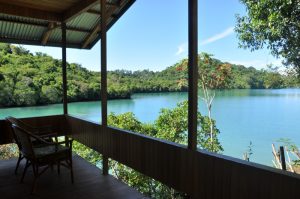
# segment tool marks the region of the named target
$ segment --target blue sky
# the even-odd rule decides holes
[[[174,64],[180,60],[187,57],[188,25],[188,13],[187,0],[137,0],[135,3],[123,16],[108,32],[108,70],[122,69],[133,70],[138,70],[147,69],[155,71],[162,70]],[[246,66],[253,66],[259,69],[264,67],[268,64],[272,63],[276,65],[280,64],[280,60],[275,59],[266,49],[253,52],[238,48],[238,40],[234,31],[235,21],[235,14],[245,14],[245,7],[237,0],[199,0],[198,13],[199,11],[199,52],[207,52],[213,54],[215,58],[237,64],[242,64]],[[67,49],[67,61],[78,63],[91,70],[100,71],[100,45],[99,42],[90,50],[83,50]],[[24,46],[32,52],[44,52],[51,55],[56,58],[61,59],[61,52],[60,48],[29,46]]]

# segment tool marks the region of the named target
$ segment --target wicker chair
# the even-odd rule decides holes
[[[12,117],[8,117],[7,116],[6,121],[10,124],[11,128],[13,124],[18,126],[23,129],[39,136],[45,139],[49,142],[52,142],[52,138],[54,138],[57,142],[57,138],[58,134],[54,131],[52,127],[50,126],[33,127],[27,124],[16,118]],[[15,174],[17,174],[17,171],[20,163],[24,158],[21,152],[21,145],[14,132],[13,129],[11,129],[14,140],[18,147],[19,151],[19,155],[15,170]],[[32,143],[34,144],[32,145],[39,146],[44,144],[39,141],[36,141]]]
[[[72,143],[73,139],[66,137],[64,141],[58,142],[49,142],[42,138],[14,124],[12,126],[14,132],[21,147],[21,151],[22,156],[26,159],[26,164],[21,178],[21,182],[23,182],[24,177],[28,168],[28,167],[32,166],[33,169],[34,179],[32,186],[31,193],[35,193],[36,182],[39,177],[43,173],[52,165],[56,164],[64,166],[70,169],[71,175],[71,182],[74,182],[73,174],[72,161]],[[38,146],[32,144],[35,140],[39,142],[43,144]],[[45,167],[40,172],[39,171],[39,167]],[[65,163],[62,162],[65,161]]]

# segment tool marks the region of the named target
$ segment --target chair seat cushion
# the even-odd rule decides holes
[[[34,147],[34,152],[37,158],[41,158],[43,157],[50,156],[61,153],[66,152],[70,151],[69,150],[69,148],[61,145],[57,145],[57,149],[56,151],[56,146],[54,145],[47,145],[49,146]]]

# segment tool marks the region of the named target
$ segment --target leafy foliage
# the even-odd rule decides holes
[[[92,148],[87,147],[84,145],[76,141],[74,141],[72,146],[72,150],[78,155],[82,157],[89,162],[95,165],[100,165],[101,159],[102,159],[102,155],[96,151],[91,149]]]
[[[210,89],[263,89],[276,88],[295,87],[299,87],[299,82],[296,75],[295,71],[291,69],[287,69],[284,74],[279,73],[279,67],[270,66],[266,69],[257,70],[253,67],[248,68],[244,66],[227,63],[214,58],[211,54],[201,53],[198,57],[199,79],[199,89],[204,83],[206,87]],[[181,75],[178,75],[178,85],[184,85],[187,87],[188,78],[187,74],[188,68],[188,61],[186,58],[177,64],[165,70],[169,70],[175,67],[177,71],[181,73]]]
[[[0,159],[6,160],[7,159],[14,158],[12,157],[17,157],[17,152],[18,150],[16,145],[14,144],[8,144],[4,145],[0,145]]]
[[[21,106],[28,106],[58,103],[62,102],[62,75],[61,61],[53,58],[43,53],[37,53],[34,55],[24,48],[12,45],[0,43],[0,107]],[[253,88],[273,88],[292,87],[299,86],[294,71],[290,70],[283,76],[275,70],[257,70],[253,67],[247,68],[246,67],[222,62],[205,53],[199,54],[199,73],[205,75],[204,79],[200,78],[200,84],[202,80],[212,89]],[[187,82],[187,69],[188,61],[185,59],[178,63],[159,72],[155,72],[147,70],[137,71],[116,70],[108,72],[108,96],[110,99],[121,98],[130,98],[131,93],[187,91],[188,87]],[[67,63],[68,85],[68,99],[70,102],[81,101],[100,100],[100,72],[89,71],[77,64],[71,63]]]
[[[299,54],[300,48],[300,28],[299,24],[300,12],[300,2],[297,0],[262,0],[258,1],[248,0],[239,0],[246,6],[247,12],[246,16],[237,16],[237,22],[236,31],[240,40],[240,46],[246,48],[253,50],[261,49],[265,46],[270,49],[272,54],[278,57],[280,56],[286,59],[285,65],[290,65],[296,68],[300,75],[300,58]]]
[[[288,138],[281,138],[276,141],[281,144],[286,147],[287,147],[288,150],[293,151],[297,151],[299,150],[295,143],[290,139]]]

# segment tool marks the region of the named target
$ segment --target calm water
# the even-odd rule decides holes
[[[276,142],[280,138],[287,138],[291,139],[300,147],[300,89],[281,89],[279,90],[235,90],[217,91],[213,106],[213,117],[217,122],[217,126],[221,132],[219,137],[224,148],[224,154],[240,158],[242,158],[242,154],[246,151],[250,141],[252,141],[254,153],[250,159],[255,162],[271,165],[272,156],[271,151],[271,144]],[[170,108],[175,107],[177,103],[187,99],[187,93],[158,93],[154,94],[134,94],[130,100],[113,100],[108,103],[108,112],[122,113],[130,111],[134,113],[142,122],[153,122],[157,117],[161,108]],[[62,105],[51,105],[47,106],[19,108],[0,109],[0,119],[9,115],[17,117],[26,117],[43,115],[62,114]],[[69,112],[74,115],[87,119],[99,122],[101,117],[100,113],[101,107],[100,102],[81,102],[79,103],[73,103],[69,104]],[[199,99],[200,113],[207,114],[203,101]]]

